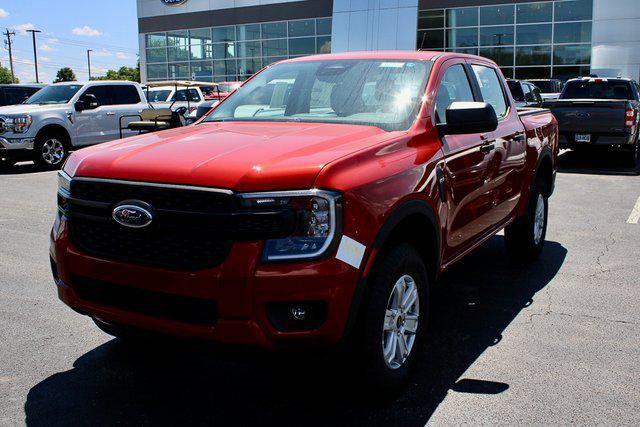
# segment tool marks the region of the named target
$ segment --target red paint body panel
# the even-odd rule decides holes
[[[336,248],[318,260],[286,263],[266,263],[261,260],[263,242],[235,243],[224,264],[213,269],[187,273],[120,263],[87,256],[70,242],[64,216],[54,226],[50,253],[58,268],[60,299],[77,310],[106,321],[171,333],[238,344],[250,344],[271,349],[294,343],[336,344],[344,335],[357,286],[366,286],[366,278],[378,252],[372,245],[386,222],[406,201],[420,199],[433,210],[441,242],[439,272],[508,224],[524,208],[541,152],[550,149],[554,163],[557,152],[557,125],[551,114],[545,111],[520,117],[511,99],[511,112],[491,135],[440,136],[435,126],[434,105],[442,73],[451,63],[472,61],[495,67],[489,60],[467,55],[426,52],[370,52],[300,58],[291,61],[362,58],[434,60],[420,115],[407,132],[387,132],[375,127],[341,124],[229,122],[203,124],[134,137],[81,150],[71,155],[64,169],[71,176],[113,179],[222,188],[238,192],[247,192],[323,188],[342,193],[343,233],[367,247],[360,270],[336,259]],[[156,292],[216,300],[220,318],[213,327],[195,326],[98,306],[82,300],[74,290],[72,278],[76,275]],[[265,307],[270,301],[326,301],[328,309],[327,320],[317,329],[304,332],[277,332],[266,317]],[[495,140],[496,149],[490,156],[479,153],[482,138]],[[436,180],[436,167],[445,173],[446,190],[443,203]],[[526,141],[517,143],[513,139],[519,132],[526,132]]]

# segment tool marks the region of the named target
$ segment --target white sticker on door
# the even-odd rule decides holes
[[[339,247],[337,253],[336,258],[352,266],[357,269],[359,269],[366,249],[366,247],[357,241],[346,236],[343,236]]]

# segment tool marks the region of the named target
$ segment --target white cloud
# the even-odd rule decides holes
[[[39,59],[40,61],[45,62],[50,62],[51,60],[51,58],[44,56],[40,56]]]
[[[41,44],[39,47],[40,50],[46,52],[50,52],[56,50],[47,44]]]
[[[49,38],[48,41],[49,44],[56,44],[60,41],[56,38]]]
[[[13,25],[12,29],[21,35],[27,35],[27,30],[35,29],[35,28],[34,24],[30,23],[27,23],[14,26]]]
[[[120,59],[128,59],[129,57],[126,53],[122,52],[117,52],[116,55],[117,58]]]
[[[74,28],[72,31],[73,34],[83,36],[92,37],[96,37],[102,35],[102,32],[89,26],[85,25],[84,27]]]
[[[0,9],[0,18],[7,18],[5,17],[9,16],[9,12],[8,12],[5,10],[1,8]]]
[[[100,50],[91,52],[93,53],[91,54],[96,57],[111,57],[113,54],[109,51],[105,49]]]

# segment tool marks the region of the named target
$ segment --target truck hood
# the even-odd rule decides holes
[[[92,177],[215,187],[243,191],[267,191],[311,188],[317,175],[324,166],[339,158],[373,144],[389,139],[398,133],[384,131],[376,127],[339,124],[230,122],[206,123],[177,129],[142,135],[77,151],[68,160],[65,169],[71,176]]]
[[[19,104],[17,105],[0,107],[0,116],[13,116],[27,114],[32,114],[40,112],[49,112],[56,109],[65,110],[72,108],[69,104],[50,104],[46,105],[30,104]]]

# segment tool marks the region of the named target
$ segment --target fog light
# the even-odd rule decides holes
[[[301,306],[295,306],[291,309],[291,313],[292,317],[296,320],[303,320],[306,318],[307,312],[305,308]]]
[[[266,312],[268,320],[275,329],[282,332],[308,331],[318,329],[325,321],[327,317],[327,304],[323,301],[294,301],[292,302],[271,302],[266,304]]]

